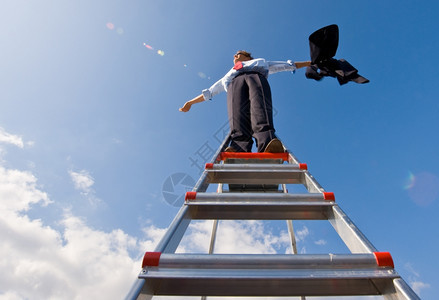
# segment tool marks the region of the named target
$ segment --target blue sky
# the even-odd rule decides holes
[[[212,101],[198,104],[188,113],[179,113],[178,108],[220,78],[231,68],[234,51],[244,49],[269,60],[309,60],[308,36],[316,29],[334,23],[340,27],[340,42],[336,58],[345,58],[370,80],[369,84],[339,86],[336,80],[327,78],[320,82],[306,79],[303,71],[275,74],[269,77],[276,111],[275,126],[281,139],[301,161],[307,163],[310,171],[327,191],[333,191],[340,206],[378,249],[392,254],[397,270],[423,299],[434,299],[439,292],[436,270],[439,266],[435,253],[438,246],[439,164],[437,74],[436,54],[439,50],[437,11],[439,5],[434,1],[260,1],[248,7],[240,1],[48,1],[5,0],[0,5],[0,233],[2,237],[0,270],[5,274],[0,281],[0,299],[93,298],[103,290],[110,299],[120,299],[130,287],[140,269],[140,260],[144,251],[152,250],[178,210],[164,196],[166,180],[179,172],[195,180],[200,176],[197,164],[205,165],[199,151],[218,147],[217,134],[227,122],[225,94],[219,95]],[[223,240],[220,252],[252,245],[262,252],[286,252],[283,224],[224,224],[224,233],[232,225],[242,234],[256,230],[260,232],[244,245],[237,245],[240,235]],[[303,252],[345,251],[327,224],[299,222],[295,225],[299,239],[298,248]],[[203,249],[209,225],[196,223],[189,236],[204,236],[196,246]],[[115,277],[103,278],[99,275],[110,263]],[[180,251],[196,251],[190,243],[184,242]],[[185,187],[175,186],[175,194],[184,193]]]

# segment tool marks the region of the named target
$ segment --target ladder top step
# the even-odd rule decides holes
[[[205,169],[210,170],[234,170],[238,169],[249,170],[271,170],[275,171],[280,170],[308,170],[308,166],[304,163],[296,164],[223,164],[205,163]]]
[[[240,152],[221,152],[217,159],[220,161],[230,158],[228,159],[281,159],[284,161],[288,161],[289,156],[289,152],[279,153],[260,153]]]

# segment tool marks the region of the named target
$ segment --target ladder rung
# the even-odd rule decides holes
[[[138,277],[146,279],[155,295],[205,295],[228,296],[306,296],[337,295],[375,295],[380,294],[379,290],[384,290],[391,287],[394,279],[400,276],[390,267],[381,267],[377,265],[376,259],[373,254],[330,255],[222,255],[218,254],[210,255],[162,254],[158,267],[149,267]]]
[[[206,177],[209,183],[224,183],[255,184],[279,184],[283,183],[288,184],[293,184],[304,183],[304,174],[302,170],[294,169],[279,169],[261,168],[256,170],[237,168],[230,167],[225,169],[206,169],[207,173]]]
[[[250,171],[265,170],[279,171],[298,170],[307,170],[307,164],[215,164],[211,163],[205,165],[206,169],[217,170],[239,170],[237,169]]]
[[[146,252],[145,257],[149,263],[146,263],[143,267],[175,268],[186,269],[235,269],[239,270],[246,269],[268,269],[272,270],[293,269],[306,269],[372,269],[393,268],[393,261],[389,252],[380,252],[357,254],[252,254],[173,254],[154,252]]]
[[[248,204],[250,205],[264,203],[276,205],[283,204],[303,202],[304,204],[314,202],[320,203],[324,200],[330,201],[334,201],[333,193],[316,193],[300,194],[278,193],[204,193],[188,192],[185,197],[186,203],[221,204]]]
[[[311,201],[283,202],[279,201],[252,203],[241,201],[233,203],[215,202],[187,202],[186,205],[190,210],[190,218],[196,219],[251,220],[327,220],[334,206],[338,206],[332,201],[322,200],[320,201]]]

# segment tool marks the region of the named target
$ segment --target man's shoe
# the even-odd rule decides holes
[[[223,151],[226,152],[237,152],[233,147],[230,146],[228,147]]]
[[[275,138],[271,140],[266,147],[265,151],[263,152],[270,153],[281,153],[285,152],[283,145],[279,139]]]

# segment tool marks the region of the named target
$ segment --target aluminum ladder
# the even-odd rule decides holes
[[[336,203],[334,194],[324,190],[308,170],[307,165],[302,163],[287,148],[285,153],[238,153],[222,152],[229,143],[230,135],[223,142],[206,167],[192,192],[186,193],[185,201],[154,252],[146,252],[143,259],[142,271],[125,299],[152,299],[154,295],[185,296],[222,296],[297,296],[304,300],[306,296],[349,296],[381,295],[386,299],[420,299],[396,271],[390,252],[380,252],[374,247]],[[190,222],[197,219],[201,220],[287,220],[294,254],[212,254],[215,239],[216,221],[214,223],[209,254],[179,254],[175,252]],[[296,254],[294,233],[291,220],[328,220],[350,251],[350,254]],[[308,192],[303,194],[288,193],[285,188],[285,184],[303,184]],[[209,184],[218,184],[218,193],[206,192]],[[229,184],[229,192],[222,192],[223,184]],[[280,184],[282,189],[278,190]]]

